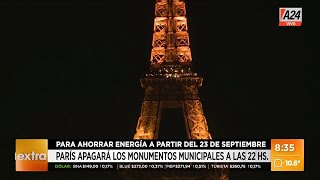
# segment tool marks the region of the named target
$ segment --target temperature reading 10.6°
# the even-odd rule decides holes
[[[300,160],[287,160],[285,161],[286,165],[287,166],[298,166],[300,164]]]

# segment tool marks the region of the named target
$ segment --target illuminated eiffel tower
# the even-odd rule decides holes
[[[192,60],[190,47],[185,4],[184,0],[156,0],[155,10],[154,29],[151,56],[151,72],[141,79],[141,84],[145,91],[145,95],[141,110],[140,116],[134,137],[134,139],[157,139],[161,116],[161,109],[166,108],[183,108],[187,134],[189,139],[211,139],[211,134],[209,133],[207,123],[198,94],[197,88],[202,85],[202,78],[192,71],[191,64]]]
[[[203,78],[194,73],[191,66],[192,58],[191,54],[186,13],[186,9],[184,0],[156,0],[155,9],[154,29],[150,62],[151,62],[151,72],[141,79],[141,85],[145,90],[145,95],[142,106],[140,115],[136,129],[134,139],[158,139],[159,128],[161,117],[161,110],[164,108],[182,108],[188,139],[212,139],[211,134],[209,133],[206,119],[204,115],[197,88],[202,85]],[[215,174],[214,179],[228,179],[227,172],[222,171]]]

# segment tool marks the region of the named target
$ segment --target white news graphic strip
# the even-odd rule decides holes
[[[138,163],[142,162],[167,163],[176,163],[180,162],[182,163],[201,162],[203,163],[220,162],[270,162],[270,150],[249,150],[251,149],[228,150],[222,149],[224,150],[198,150],[194,149],[192,150],[188,149],[156,150],[136,149],[132,150],[124,149],[100,150],[102,149],[92,150],[70,150],[56,150],[48,150],[48,162],[56,162],[54,163],[65,162],[75,163],[78,162],[93,162],[126,163]],[[98,159],[96,158],[99,153],[104,155],[108,154],[110,158]],[[86,155],[87,158],[80,158],[80,156]],[[189,158],[191,154],[193,154],[193,158]],[[71,159],[70,153],[74,155]],[[145,158],[141,158],[143,154]],[[92,158],[88,158],[89,155]]]

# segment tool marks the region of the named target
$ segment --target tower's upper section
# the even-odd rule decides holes
[[[191,55],[191,51],[189,47],[189,39],[187,22],[186,13],[186,9],[184,0],[156,0],[155,8],[154,31],[152,45],[151,60],[150,58],[152,68],[162,68],[167,65],[171,66],[174,65],[187,65],[191,63],[192,59]]]

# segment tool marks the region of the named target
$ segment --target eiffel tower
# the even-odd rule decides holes
[[[137,125],[134,139],[158,139],[159,128],[161,117],[161,110],[165,108],[182,108],[185,121],[185,125],[188,139],[201,139],[205,140],[212,139],[203,110],[197,90],[202,84],[203,78],[192,71],[192,59],[190,46],[186,13],[186,6],[184,0],[156,0],[155,7],[154,29],[150,62],[150,73],[140,80],[142,88],[145,88],[145,96],[143,101],[139,119]],[[216,172],[213,179],[219,179],[224,180],[228,179],[227,172],[222,171],[218,173]],[[172,177],[168,179],[176,179]]]
[[[141,81],[141,85],[145,90],[145,95],[141,110],[140,117],[138,122],[134,139],[157,139],[161,117],[161,110],[164,108],[182,108],[186,127],[187,135],[189,139],[211,139],[211,134],[209,133],[207,123],[198,94],[197,88],[201,86],[203,79],[193,72],[191,65],[192,59],[189,38],[185,4],[184,0],[156,0],[155,10],[154,29],[151,56],[151,72],[147,74]]]

